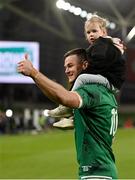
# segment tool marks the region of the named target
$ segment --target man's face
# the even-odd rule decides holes
[[[85,69],[85,67],[84,63],[80,61],[79,57],[76,55],[71,55],[67,57],[66,56],[64,65],[65,69],[65,73],[67,76],[69,83],[73,83],[73,82],[81,72],[81,71]]]
[[[85,24],[85,32],[86,38],[90,44],[94,44],[92,43],[97,39],[102,36],[102,37],[106,36],[106,32],[104,28],[104,30],[102,29],[101,28],[99,23],[90,22],[92,23],[88,22]]]

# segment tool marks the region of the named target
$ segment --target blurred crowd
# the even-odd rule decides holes
[[[39,109],[31,110],[27,108],[22,112],[16,113],[11,110],[8,110],[5,112],[0,111],[0,135],[9,134],[17,134],[26,133],[37,134],[43,132],[48,132],[48,130],[52,130],[52,127],[54,130],[53,123],[59,120],[48,116],[47,115],[45,112],[45,110],[37,110]],[[126,114],[120,113],[119,118],[119,125],[118,123],[119,128],[134,128],[135,126],[135,115],[134,113],[130,114]]]
[[[26,109],[25,108],[24,113],[16,114],[15,115],[11,113],[11,115],[6,114],[6,112],[0,112],[0,135],[9,134],[18,134],[27,132],[34,133],[46,132],[53,127],[53,123],[55,122],[55,119],[50,117],[48,117],[44,115],[42,110],[36,110],[32,111],[28,109]]]

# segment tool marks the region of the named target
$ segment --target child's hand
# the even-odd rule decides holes
[[[112,40],[114,44],[121,52],[123,55],[125,48],[124,43],[120,40],[122,39],[116,38],[112,38]]]

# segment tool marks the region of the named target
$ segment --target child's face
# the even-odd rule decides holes
[[[101,28],[99,23],[95,22],[86,22],[85,27],[85,32],[86,38],[90,44],[94,44],[92,43],[101,36],[103,37],[107,35],[106,32],[106,30]]]

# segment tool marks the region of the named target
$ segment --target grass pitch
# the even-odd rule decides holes
[[[28,134],[8,136],[0,136],[0,179],[69,179],[78,178],[77,174],[78,168],[76,161],[76,157],[74,141],[74,131],[53,131],[47,133],[35,135]],[[124,179],[135,179],[135,129],[119,129],[116,136],[115,142],[113,146],[116,158],[116,162],[118,169],[119,174],[119,178]]]

